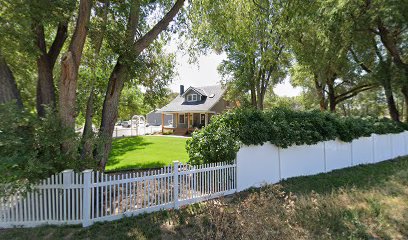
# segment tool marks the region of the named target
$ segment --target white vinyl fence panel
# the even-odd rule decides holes
[[[405,132],[397,134],[392,134],[391,137],[392,155],[393,159],[394,158],[401,156],[404,156],[405,154],[406,149],[405,148],[406,145]]]
[[[278,182],[280,179],[280,169],[279,152],[279,148],[274,145],[266,143],[261,146],[242,146],[237,155],[237,159],[244,159],[247,161],[240,161],[240,166],[241,167],[237,168],[239,178],[238,181],[238,189],[246,189],[250,187],[256,186],[260,186],[263,184],[268,183],[270,184]]]
[[[363,137],[353,140],[351,144],[352,154],[352,161],[350,166],[353,166],[362,164],[373,163],[374,161],[374,153],[373,136],[369,137]]]
[[[374,148],[374,162],[378,162],[393,158],[392,157],[392,153],[391,138],[391,134],[387,134],[381,135],[373,134]]]
[[[286,178],[305,175],[311,175],[323,172],[325,171],[324,150],[324,144],[325,143],[321,142],[314,145],[309,145],[293,146],[284,149],[280,149],[280,154],[281,178]]]
[[[328,141],[324,142],[324,148],[326,163],[325,162],[326,167],[326,171],[330,171],[332,170],[339,169],[351,166],[352,164],[352,145],[349,143],[342,142],[338,140],[334,140],[332,141]]]
[[[180,206],[218,197],[236,192],[236,164],[221,163],[193,166],[176,162],[172,165],[156,170],[134,173],[112,174],[105,174],[88,170],[81,173],[76,173],[71,170],[67,170],[59,174],[54,175],[33,187],[33,191],[26,193],[17,193],[7,198],[0,199],[0,227],[13,227],[17,226],[30,227],[46,224],[80,224],[87,226],[99,221],[107,221],[121,218],[125,215],[127,216],[164,209],[178,208]]]
[[[275,146],[267,142],[261,146],[242,146],[237,155],[237,181],[238,179],[237,191],[242,191],[251,187],[258,187],[263,184],[276,183],[283,179],[299,176],[306,176],[353,166],[378,162],[394,158],[400,156],[404,156],[408,155],[408,131],[400,133],[380,135],[374,134],[369,137],[363,137],[355,139],[351,142],[343,142],[338,140],[321,142],[314,145],[291,146],[284,149]]]

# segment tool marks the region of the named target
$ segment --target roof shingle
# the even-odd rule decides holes
[[[213,106],[222,98],[225,91],[221,85],[215,85],[213,86],[206,86],[194,88],[194,90],[198,92],[204,96],[200,101],[192,102],[187,102],[184,97],[179,95],[168,104],[159,110],[159,112],[176,112],[199,111],[210,111]],[[213,94],[215,95],[210,98]]]

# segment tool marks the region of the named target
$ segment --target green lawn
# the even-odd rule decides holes
[[[172,163],[173,161],[178,160],[182,162],[187,162],[188,156],[185,147],[187,138],[183,138],[166,136],[140,136],[138,137],[128,137],[114,140],[111,153],[106,168],[107,171],[140,168],[147,168],[162,167]]]

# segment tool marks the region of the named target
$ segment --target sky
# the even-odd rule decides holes
[[[197,87],[202,86],[215,85],[220,83],[221,77],[218,73],[217,68],[218,66],[226,56],[224,53],[219,55],[211,51],[209,54],[199,57],[196,63],[188,64],[188,55],[183,55],[181,52],[176,50],[176,58],[177,64],[176,69],[178,74],[173,81],[170,86],[173,91],[178,92],[179,90],[179,85],[184,85],[186,89],[190,86],[194,86]],[[298,96],[301,92],[301,88],[294,88],[290,83],[288,77],[284,82],[275,86],[274,91],[278,96]],[[172,51],[176,48],[171,47]]]

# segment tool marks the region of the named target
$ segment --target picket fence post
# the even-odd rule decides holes
[[[178,198],[179,192],[178,175],[179,161],[174,161],[173,163],[174,165],[174,170],[173,177],[174,181],[173,190],[174,197],[173,195],[174,201],[174,209],[178,209],[179,207],[179,203]]]
[[[85,170],[81,173],[83,173],[83,197],[82,201],[83,205],[82,214],[83,212],[82,225],[83,227],[87,227],[91,225],[92,225],[91,217],[91,176],[93,172],[93,170]]]
[[[73,183],[72,175],[73,171],[72,169],[67,169],[62,172],[62,178],[63,182],[62,189],[62,193],[63,205],[59,207],[63,209],[62,210],[60,218],[66,221],[68,220],[68,214],[71,210],[69,207],[69,202],[72,200],[68,197],[70,196],[68,193],[70,188]],[[57,210],[58,209],[55,209],[55,213]]]
[[[64,189],[68,189],[72,183],[72,174],[73,170],[71,169],[67,169],[62,172],[63,176],[63,187]]]

